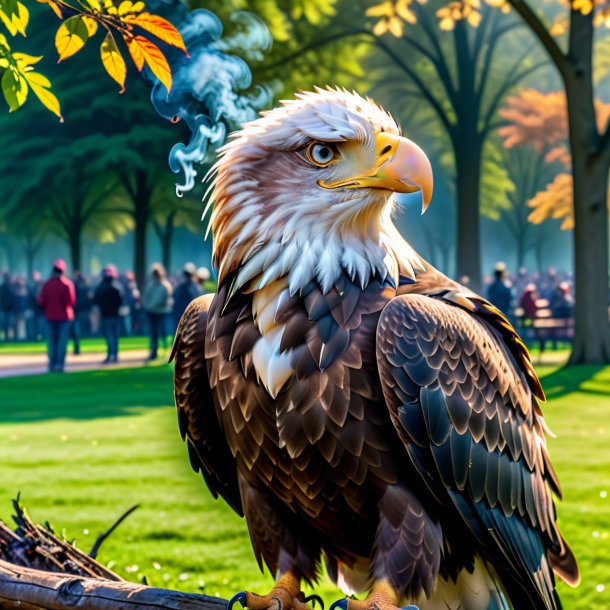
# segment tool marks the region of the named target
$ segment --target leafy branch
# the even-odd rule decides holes
[[[158,42],[178,49],[189,56],[179,31],[167,20],[146,10],[145,2],[126,0],[77,0],[73,3],[66,0],[37,0],[49,6],[61,22],[55,36],[55,44],[60,62],[76,54],[100,30],[104,35],[100,47],[102,64],[110,77],[120,85],[122,94],[125,88],[127,66],[115,37],[122,39],[133,62],[139,72],[146,65],[170,93],[172,85],[172,74],[168,61]],[[30,88],[45,107],[62,119],[59,101],[51,91],[51,84],[48,78],[36,71],[33,67],[41,58],[13,51],[6,36],[0,33],[0,83],[4,97],[12,112],[25,104]],[[0,0],[0,22],[11,36],[25,36],[29,20],[29,10],[20,0]]]

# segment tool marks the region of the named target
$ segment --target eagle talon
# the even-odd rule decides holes
[[[235,603],[239,602],[244,609],[247,605],[247,593],[244,591],[240,591],[232,596],[228,601],[226,605],[226,610],[232,610]]]

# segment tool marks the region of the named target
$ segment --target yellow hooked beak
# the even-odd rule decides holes
[[[431,165],[423,150],[413,142],[403,137],[388,133],[381,132],[376,135],[377,162],[371,173],[336,182],[317,181],[319,185],[327,189],[342,188],[376,188],[385,189],[400,193],[422,192],[422,213],[426,210],[432,197],[433,187],[433,177]]]

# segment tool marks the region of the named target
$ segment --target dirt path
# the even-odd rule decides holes
[[[148,350],[127,350],[119,355],[119,362],[115,364],[103,364],[106,354],[102,352],[98,353],[83,353],[76,355],[67,354],[65,372],[114,368],[123,368],[143,364],[146,360],[149,354]],[[0,378],[44,374],[48,372],[48,359],[46,354],[0,354]]]

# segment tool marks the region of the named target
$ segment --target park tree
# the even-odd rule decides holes
[[[610,326],[608,322],[608,222],[607,195],[610,164],[610,120],[600,126],[595,106],[594,89],[594,50],[596,29],[610,22],[610,4],[605,0],[572,0],[558,3],[568,11],[566,22],[566,40],[562,41],[561,20],[547,21],[534,2],[523,0],[488,0],[489,4],[508,6],[514,10],[547,54],[559,73],[565,89],[567,108],[568,138],[571,152],[574,210],[574,259],[576,303],[575,310],[575,335],[570,363],[606,363],[610,361]],[[465,20],[467,6],[473,6],[469,0],[452,3],[458,7],[450,15],[449,24]]]
[[[31,165],[24,164],[0,175],[0,187],[5,193],[2,215],[7,225],[15,235],[22,239],[29,268],[46,234],[54,234],[68,245],[72,269],[83,269],[82,251],[83,239],[90,238],[107,244],[131,228],[128,218],[112,212],[113,194],[119,186],[108,174],[92,172],[87,163],[93,152],[104,143],[98,136],[80,139],[77,147],[71,143],[55,147],[53,155],[48,154],[45,138],[29,138],[13,145],[11,151],[31,161]]]

